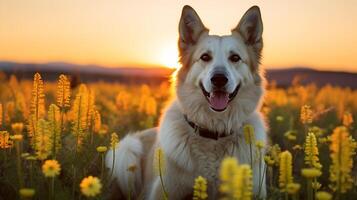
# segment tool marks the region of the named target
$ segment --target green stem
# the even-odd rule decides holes
[[[75,195],[76,181],[76,169],[74,165],[72,165],[73,171],[73,177],[72,192],[72,199],[75,199]]]
[[[312,181],[313,180],[309,179],[307,181],[307,188],[308,196],[308,200],[313,200],[313,196],[312,185]]]
[[[20,158],[21,152],[20,145],[20,141],[15,141],[16,146],[17,158],[17,168],[18,180],[20,188],[24,187],[23,186],[22,175],[21,160],[21,156]]]
[[[103,179],[104,175],[104,153],[100,153],[101,155],[101,180],[104,181]]]
[[[162,188],[164,195],[164,199],[166,200],[168,199],[168,195],[164,186],[162,175],[161,162],[161,158],[158,159],[159,164],[158,162],[159,166],[159,172],[160,180]],[[160,157],[163,155],[159,155]]]
[[[250,151],[250,159],[251,169],[253,169],[253,160],[252,149],[252,145],[253,144],[249,143]],[[251,138],[250,137],[250,139],[251,139]]]
[[[33,187],[33,162],[31,159],[30,164],[30,186]]]
[[[54,191],[55,181],[55,177],[52,177],[50,181],[51,181],[50,188],[50,199],[54,199],[53,200],[55,199]]]

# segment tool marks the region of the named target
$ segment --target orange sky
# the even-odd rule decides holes
[[[289,1],[285,0],[251,1],[230,0],[220,1],[197,0],[193,1],[159,0],[144,0],[140,1],[130,0],[60,0],[56,1],[48,0],[0,0],[0,60],[7,60],[23,62],[39,62],[62,61],[83,64],[97,64],[110,66],[165,65],[174,66],[177,59],[177,26],[183,5],[188,4],[195,8],[205,24],[213,34],[229,34],[231,29],[236,25],[244,12],[252,5],[260,5],[264,26],[264,38],[265,46],[263,56],[263,66],[270,67],[306,66],[322,69],[357,71],[357,1],[353,0],[309,0]]]

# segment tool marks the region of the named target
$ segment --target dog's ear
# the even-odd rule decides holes
[[[185,5],[182,10],[182,12],[179,24],[179,45],[180,49],[184,49],[187,45],[195,45],[198,40],[200,36],[203,32],[207,32],[208,30],[203,24],[201,20],[195,10],[191,7],[187,5]]]
[[[258,6],[253,6],[247,11],[246,12],[243,16],[236,28],[235,28],[231,31],[235,31],[241,34],[247,44],[253,45],[262,42],[263,24],[262,22],[260,10]]]

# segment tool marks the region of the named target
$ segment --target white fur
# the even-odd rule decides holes
[[[136,193],[132,198],[138,198],[138,191],[142,189],[143,198],[152,200],[163,199],[162,185],[159,177],[152,172],[153,149],[161,146],[165,155],[165,173],[163,177],[164,186],[170,199],[182,199],[191,197],[193,190],[194,179],[199,176],[205,177],[208,182],[208,199],[215,199],[219,198],[219,168],[222,160],[228,156],[236,157],[240,163],[251,164],[250,146],[244,140],[243,127],[246,123],[254,126],[256,139],[266,143],[266,127],[263,118],[259,112],[261,103],[261,99],[264,93],[264,79],[258,67],[262,43],[261,37],[262,27],[259,8],[253,7],[247,11],[238,25],[229,36],[213,36],[208,34],[208,30],[203,25],[196,12],[191,7],[184,7],[180,23],[179,49],[183,66],[176,74],[176,96],[164,113],[160,121],[157,136],[156,129],[141,135],[137,134],[128,136],[120,143],[120,147],[117,149],[115,175],[124,194],[128,194],[128,176],[127,167],[131,164],[137,165],[135,181],[138,185],[135,189]],[[239,84],[241,86],[235,98],[231,100],[224,111],[218,112],[212,110],[198,83],[202,82],[204,88],[208,93],[214,90],[211,81],[213,74],[217,68],[224,70],[228,80],[225,89],[227,93],[232,93]],[[263,157],[257,157],[255,145],[253,143],[252,148],[253,156],[253,194],[258,196],[259,182],[263,178],[259,171],[263,173],[264,165]],[[198,126],[227,135],[216,140],[209,139],[198,135],[185,119],[184,115]],[[265,178],[264,178],[260,194],[261,199],[266,197]],[[208,62],[201,59],[201,55],[208,52],[213,59]],[[229,56],[233,54],[238,54],[241,59],[237,62],[230,61]],[[109,167],[112,155],[108,152],[107,161]]]
[[[106,156],[105,165],[110,169],[109,171],[113,170],[113,176],[116,180],[121,190],[125,196],[129,196],[129,191],[131,192],[131,196],[137,196],[141,192],[142,184],[141,174],[141,170],[137,170],[133,173],[128,171],[129,166],[134,165],[138,168],[140,165],[140,160],[143,154],[143,150],[141,141],[134,135],[128,134],[118,145],[115,151],[114,169],[112,169],[113,159],[113,150],[109,150]]]

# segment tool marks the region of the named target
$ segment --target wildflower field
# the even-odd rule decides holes
[[[71,85],[68,76],[60,75],[57,82],[47,82],[46,77],[36,73],[32,81],[18,81],[16,76],[5,77],[0,75],[0,199],[109,199],[112,171],[105,169],[104,162],[105,152],[113,150],[126,133],[156,126],[161,112],[171,95],[169,84],[164,82],[160,85],[129,85],[101,82],[76,85]],[[288,88],[278,88],[270,84],[268,88],[262,109],[269,126],[269,142],[266,146],[258,141],[251,141],[251,145],[256,145],[261,151],[252,153],[260,154],[267,165],[261,174],[266,177],[267,191],[267,199],[357,199],[357,182],[356,151],[357,125],[356,121],[357,111],[357,91],[346,88],[327,86],[319,88],[313,85],[303,86],[295,83]],[[252,174],[249,164],[240,164],[236,159],[227,158],[222,162],[220,173],[221,183],[220,190],[224,199],[260,199],[251,193]],[[195,199],[207,199],[205,177],[197,177],[191,188]],[[254,137],[254,129],[245,126],[246,133]],[[127,172],[135,170],[135,166]],[[166,196],[170,200],[170,193]],[[164,172],[158,174],[165,176]]]

